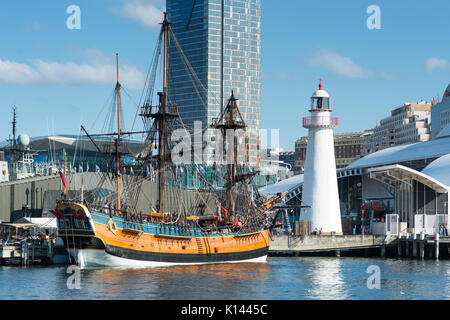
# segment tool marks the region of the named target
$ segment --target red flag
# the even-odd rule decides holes
[[[59,164],[59,169],[60,177],[64,186],[65,189],[66,187],[66,180],[60,165]]]

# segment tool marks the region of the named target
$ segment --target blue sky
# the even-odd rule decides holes
[[[296,139],[308,133],[301,126],[301,118],[308,115],[309,99],[320,78],[325,79],[324,88],[331,96],[334,115],[339,117],[339,127],[336,132],[359,131],[373,127],[378,119],[388,116],[390,110],[408,101],[429,100],[437,94],[440,98],[450,81],[449,2],[445,0],[417,1],[395,1],[371,0],[335,1],[263,0],[262,17],[262,89],[261,128],[280,130],[280,146],[286,150],[293,150]],[[143,82],[152,57],[158,31],[159,12],[164,8],[164,0],[57,0],[2,2],[0,13],[0,140],[7,138],[10,132],[11,108],[16,104],[19,114],[18,131],[34,136],[53,134],[78,134],[81,123],[92,129],[101,129],[103,122],[98,116],[111,94],[115,83],[114,68],[115,53],[119,51],[121,66],[121,83],[132,98],[124,97],[127,128],[131,127],[142,90]],[[67,9],[72,3],[81,7],[81,30],[70,30],[66,27]],[[381,12],[381,29],[368,30],[366,23],[370,15],[366,11],[370,5],[377,5]]]

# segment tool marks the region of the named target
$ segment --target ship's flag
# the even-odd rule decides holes
[[[67,185],[65,177],[62,169],[60,165],[59,166],[59,171],[61,180],[64,186],[64,188],[66,188],[66,184]]]

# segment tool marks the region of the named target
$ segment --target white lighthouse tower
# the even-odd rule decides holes
[[[309,111],[312,115],[303,118],[303,127],[309,129],[304,176],[302,199],[303,204],[310,207],[305,209],[306,215],[304,219],[311,222],[311,231],[319,230],[324,234],[342,234],[342,229],[335,160],[333,129],[337,127],[338,123],[338,119],[331,116],[330,102],[330,98],[327,92],[322,89],[322,85],[320,82],[319,89],[311,96],[311,108]]]

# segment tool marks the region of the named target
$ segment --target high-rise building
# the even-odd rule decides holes
[[[405,102],[403,106],[395,109],[391,111],[391,116],[381,119],[379,125],[373,129],[373,135],[369,136],[365,139],[363,149],[361,153],[362,156],[390,147],[405,144],[427,141],[430,139],[430,128],[429,130],[431,103],[422,102],[414,103]]]
[[[194,132],[194,122],[199,121],[203,130],[211,124],[214,118],[218,118],[222,109],[233,89],[243,119],[248,126],[247,130],[252,133],[248,140],[248,158],[251,164],[259,165],[260,94],[261,80],[261,0],[166,0],[166,9],[176,38],[184,53],[185,58],[175,50],[176,43],[171,43],[171,55],[170,66],[171,80],[169,84],[169,94],[171,88],[183,122],[189,131]],[[206,155],[203,160],[211,163],[214,158],[213,135],[210,131],[203,139],[212,144],[204,150]],[[185,60],[189,62],[198,79],[189,74],[186,69]],[[195,133],[199,130],[197,126]]]

